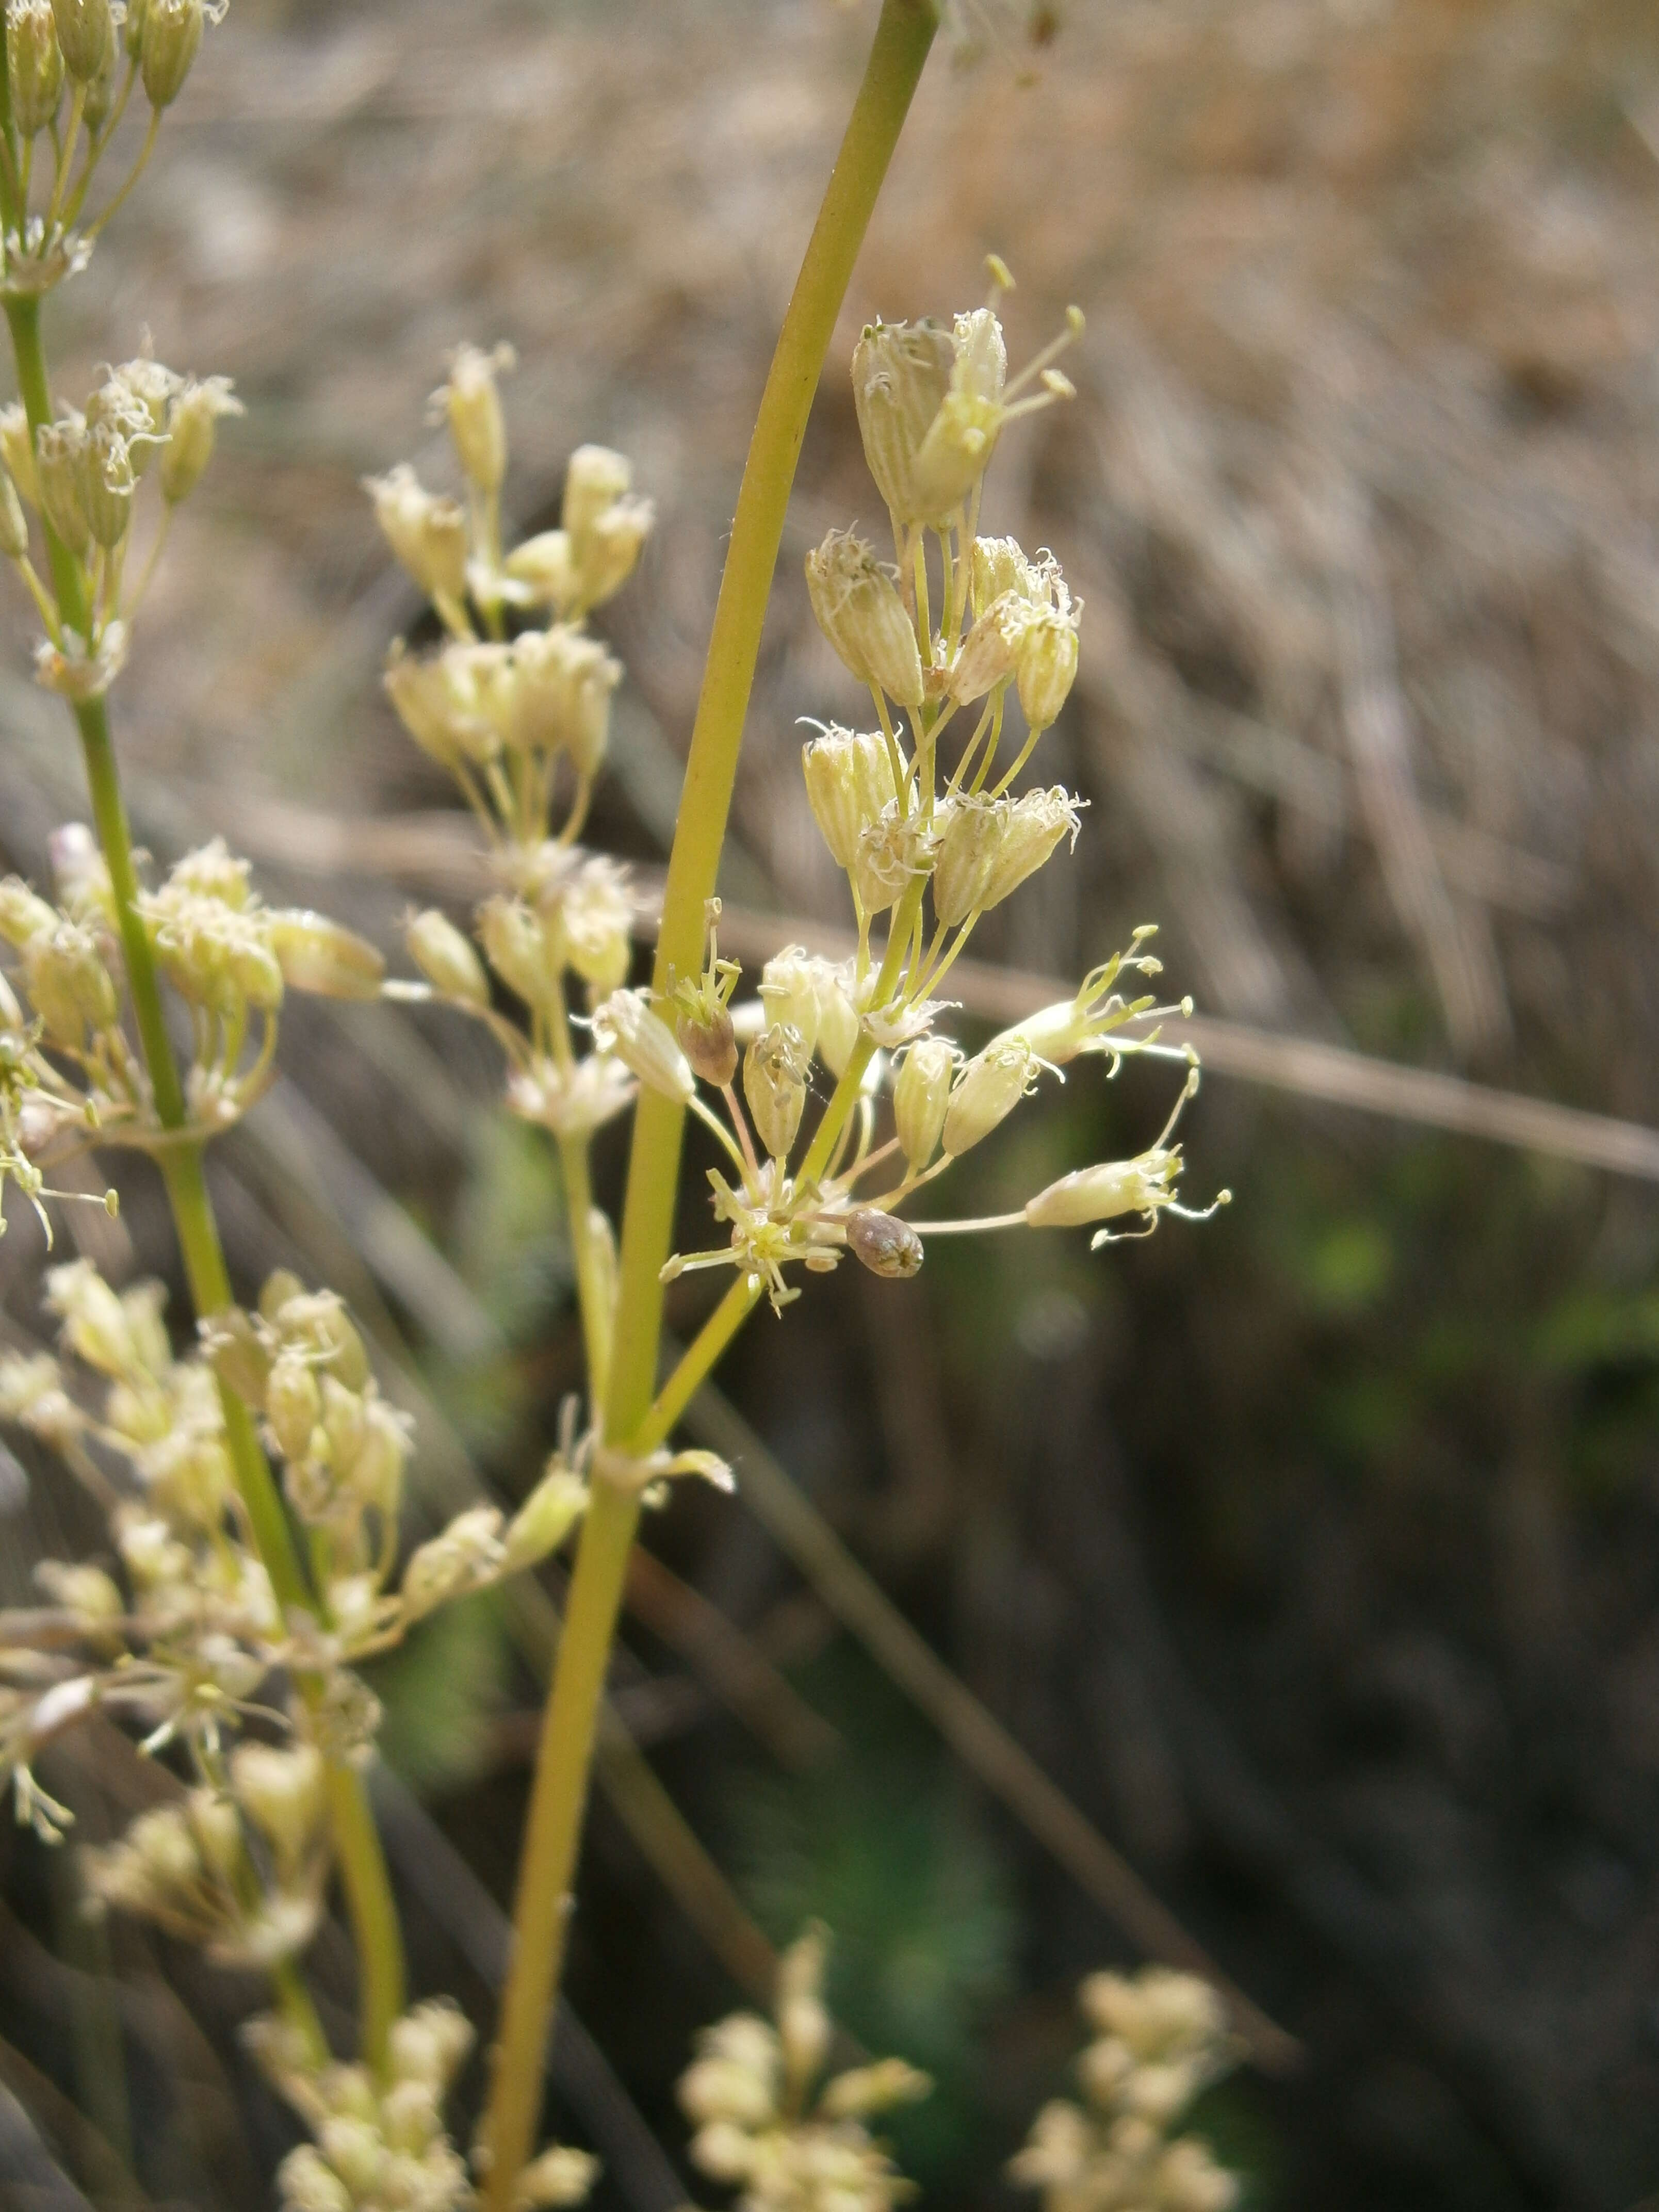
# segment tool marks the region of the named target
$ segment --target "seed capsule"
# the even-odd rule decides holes
[[[374,945],[329,918],[307,909],[274,911],[270,917],[270,945],[286,983],[293,988],[339,999],[369,1000],[378,997],[385,968],[384,957]]]
[[[612,993],[593,1012],[593,1038],[601,1051],[613,1054],[647,1086],[683,1104],[695,1096],[695,1080],[690,1062],[666,1024],[651,1009],[644,993],[620,990]]]
[[[867,465],[896,521],[903,526],[937,519],[924,510],[915,482],[915,458],[949,389],[955,349],[950,333],[929,320],[917,324],[867,325],[853,355],[852,376],[855,407]]]
[[[384,477],[363,480],[374,502],[376,518],[398,560],[428,596],[462,599],[466,591],[467,534],[465,519],[456,501],[426,491],[407,463],[399,463]],[[155,9],[167,3],[167,0],[151,0],[152,21]]]
[[[924,1255],[922,1240],[913,1227],[900,1218],[867,1206],[855,1211],[848,1217],[846,1230],[848,1247],[867,1269],[883,1278],[895,1279],[912,1278],[921,1268]]]
[[[920,1172],[932,1159],[938,1146],[948,1105],[956,1058],[955,1049],[943,1038],[922,1038],[909,1047],[903,1056],[894,1087],[894,1105],[896,1129],[906,1161],[913,1171]]]
[[[720,1089],[732,1082],[738,1064],[734,1028],[730,1013],[723,1006],[716,1008],[712,1015],[680,1011],[674,1027],[677,1039],[696,1075]]]
[[[63,90],[64,64],[50,0],[7,0],[5,40],[12,122],[21,137],[27,141],[52,124]]]
[[[52,0],[55,27],[65,70],[73,80],[89,84],[108,69],[114,55],[114,27],[110,0]]]
[[[85,560],[91,549],[92,540],[83,501],[83,455],[86,440],[85,426],[79,417],[70,417],[43,425],[37,434],[35,473],[41,506],[46,521],[68,551],[77,560]]]
[[[0,553],[13,560],[26,558],[28,549],[28,536],[27,522],[15,484],[9,474],[0,471]]]
[[[154,109],[163,110],[179,96],[198,53],[203,35],[204,13],[204,0],[145,0],[139,40],[140,66],[145,93]]]
[[[233,396],[228,378],[216,376],[187,381],[173,399],[167,416],[167,442],[162,450],[158,477],[164,499],[170,504],[178,504],[193,490],[211,459],[216,441],[216,422],[222,416],[243,413],[242,404]]]
[[[574,451],[568,464],[560,521],[580,553],[580,542],[607,508],[629,492],[631,485],[631,465],[624,455],[598,445],[583,445]]]
[[[462,344],[452,356],[450,378],[441,392],[456,452],[467,475],[487,494],[498,490],[505,473],[507,453],[506,434],[496,379],[497,371],[514,365],[511,348],[500,348],[488,354],[473,344]]]
[[[805,1101],[805,1078],[809,1055],[798,1030],[776,1022],[750,1044],[744,1055],[743,1074],[744,1095],[757,1133],[769,1155],[775,1159],[786,1159],[798,1132]]]
[[[860,732],[833,726],[803,748],[803,764],[808,799],[817,823],[837,866],[848,870],[854,866],[860,834],[897,798],[891,757],[882,732]]]
[[[1037,1068],[1036,1057],[1021,1038],[1006,1044],[988,1046],[966,1065],[951,1093],[944,1121],[942,1140],[945,1152],[954,1158],[961,1155],[992,1132],[1033,1085]]]
[[[851,532],[831,532],[806,560],[806,581],[814,614],[825,637],[858,681],[874,685],[902,706],[917,707],[923,698],[923,677],[915,633],[891,576],[877,561],[871,546]]]
[[[470,940],[440,911],[433,908],[412,915],[405,927],[405,944],[412,959],[439,995],[483,1009],[489,1005],[489,984],[482,965]]]

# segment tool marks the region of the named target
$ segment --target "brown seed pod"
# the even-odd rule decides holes
[[[732,1081],[738,1067],[738,1054],[732,1022],[728,1012],[721,1006],[712,1019],[682,1011],[676,1018],[676,1038],[695,1073],[705,1081],[721,1088]]]
[[[922,1241],[913,1227],[900,1218],[867,1206],[855,1211],[848,1217],[846,1230],[848,1248],[872,1273],[887,1279],[906,1279],[917,1274],[924,1257]]]

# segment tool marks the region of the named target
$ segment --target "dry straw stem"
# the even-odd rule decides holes
[[[939,23],[933,0],[884,0],[870,58],[786,317],[756,422],[720,587],[666,883],[654,978],[658,990],[696,970],[702,951],[704,902],[714,891],[753,675],[797,459],[833,329],[862,240]],[[638,1516],[637,1500],[600,1487],[584,1525],[525,1834],[514,1915],[515,1944],[483,2138],[489,2160],[483,2192],[489,2212],[507,2212],[535,2134],[548,2019],[556,1996],[572,1880],[606,1667]],[[631,1446],[652,1403],[661,1316],[660,1268],[669,1251],[683,1122],[680,1108],[647,1092],[637,1107],[623,1222],[619,1296],[603,1425],[617,1443]]]

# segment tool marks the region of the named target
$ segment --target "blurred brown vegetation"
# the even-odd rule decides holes
[[[803,461],[740,781],[726,884],[733,900],[840,924],[839,892],[799,790],[795,717],[859,711],[807,615],[799,557],[830,523],[876,520],[843,368],[860,323],[968,304],[994,249],[1020,278],[1006,316],[1017,360],[1080,301],[1079,398],[1005,439],[984,523],[1055,549],[1085,602],[1083,680],[1040,765],[1092,802],[1079,849],[983,927],[976,953],[1064,975],[1158,918],[1171,981],[1214,1012],[1650,1123],[1659,1121],[1659,22],[1636,0],[1078,0],[1024,85],[1024,54],[931,73],[854,288]],[[1091,1261],[1059,1238],[935,1255],[915,1286],[834,1279],[744,1339],[724,1381],[743,1413],[927,1639],[1305,2052],[1298,2071],[1223,2092],[1209,2120],[1264,2207],[1631,2207],[1659,2181],[1659,1208],[1646,1185],[1213,1080],[1189,1120],[1190,1175],[1237,1192],[1228,1217]],[[238,0],[169,124],[151,181],[52,313],[63,390],[150,331],[169,362],[234,374],[249,408],[178,531],[118,705],[140,832],[159,860],[222,828],[282,898],[328,906],[390,945],[410,896],[468,902],[469,858],[376,690],[386,643],[415,617],[356,481],[403,455],[442,476],[421,403],[458,339],[514,341],[512,495],[524,525],[550,517],[570,447],[596,438],[629,452],[660,530],[610,627],[629,672],[594,839],[649,863],[665,850],[750,413],[868,30],[825,0],[615,4]],[[686,1818],[775,1942],[812,1911],[838,1925],[841,2003],[855,2033],[939,2073],[904,2142],[936,2205],[1007,2203],[997,2169],[1065,2061],[1076,1976],[1127,1949],[1119,1928],[953,1760],[740,1504],[681,1498],[649,1541],[703,1602],[645,1569],[616,1700]],[[279,1261],[332,1281],[365,1311],[422,1420],[428,1483],[525,1485],[577,1375],[556,1182],[538,1144],[493,1115],[494,1069],[470,1036],[396,1012],[295,1009],[279,1089],[219,1155],[215,1188],[244,1289]],[[97,2203],[257,2204],[283,2125],[237,2058],[231,2027],[256,1996],[128,1928],[81,1923],[67,1861],[7,1835],[0,1951],[0,2118],[20,2205],[52,2203],[27,2128]],[[537,1620],[475,1611],[386,1673],[390,1753],[488,1891],[507,1893],[522,1793]],[[638,1790],[597,1808],[571,1994],[649,2124],[678,2142],[668,2088],[691,2027],[730,2005],[726,1972],[646,1865]],[[65,724],[26,680],[28,611],[9,595],[0,703],[5,859],[39,875],[48,829],[82,806]],[[975,1171],[988,1205],[1157,1130],[1167,1086],[1140,1069],[1109,1091],[1083,1073]],[[398,1824],[421,1984],[453,1987],[483,2020],[493,1928],[431,1839]],[[33,1555],[96,1538],[40,1468],[0,1559],[0,1597],[21,1595]],[[107,1741],[55,1779],[93,1835],[155,1781]],[[135,1173],[109,1264],[172,1273],[155,1192]],[[7,1334],[38,1334],[40,1243],[21,1219],[0,1249]],[[567,2038],[561,2108],[589,2129],[608,2089]],[[613,2163],[611,2203],[667,2203],[657,2182]],[[325,1996],[349,1998],[341,1948],[323,1944]]]

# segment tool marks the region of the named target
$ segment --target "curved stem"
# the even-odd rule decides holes
[[[181,1129],[186,1119],[186,1101],[167,1031],[153,952],[138,909],[139,884],[105,701],[100,696],[75,705],[96,832],[110,873],[127,981],[158,1120],[165,1130]],[[404,1971],[389,1878],[359,1774],[342,1761],[331,1760],[327,1774],[334,1839],[357,1940],[362,1987],[363,2055],[377,2072],[384,2066],[389,2024],[404,2008]],[[309,1589],[281,1501],[248,1408],[223,1384],[220,1392],[228,1449],[251,1531],[280,1606],[312,1605]],[[188,1140],[166,1149],[160,1161],[193,1304],[204,1318],[232,1304],[231,1284],[206,1184],[202,1146]],[[5,301],[21,392],[32,429],[50,419],[51,404],[36,298]],[[59,611],[66,624],[85,636],[88,612],[82,571],[50,526],[42,521]],[[319,1694],[318,1686],[301,1685],[309,1701]]]
[[[751,438],[720,587],[667,878],[653,979],[657,993],[697,972],[702,950],[705,900],[714,893],[750,690],[793,474],[833,329],[873,208],[938,26],[936,0],[884,0],[867,66],[785,319]],[[556,1989],[602,1689],[639,1509],[636,1500],[602,1489],[585,1520],[532,1790],[515,1902],[514,1958],[501,2014],[496,2064],[481,2138],[489,2160],[483,2192],[486,2212],[508,2212],[539,2118],[548,2021]],[[610,1436],[631,1438],[647,1420],[653,1393],[663,1307],[659,1271],[669,1252],[684,1125],[683,1109],[648,1091],[636,1108],[622,1243],[619,1295],[603,1425]]]

